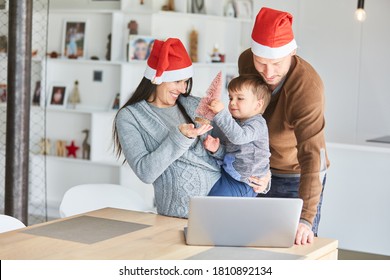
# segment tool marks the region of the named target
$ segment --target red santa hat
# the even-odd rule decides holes
[[[153,48],[147,62],[147,67],[145,71],[144,76],[154,84],[160,84],[163,82],[169,82],[178,81],[189,78],[193,76],[193,71],[192,62],[185,48],[180,40],[176,38],[169,38],[165,41],[155,40],[154,43]]]
[[[281,58],[287,55],[297,48],[297,47],[292,28],[293,16],[289,13],[264,7],[258,12],[252,32],[252,42],[251,51],[257,56],[270,59],[274,59]]]

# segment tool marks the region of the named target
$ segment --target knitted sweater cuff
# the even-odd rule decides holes
[[[310,230],[312,228],[312,224],[307,221],[303,219],[300,219],[300,223],[307,224],[305,225],[309,226]]]

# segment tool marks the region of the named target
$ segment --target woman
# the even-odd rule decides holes
[[[153,47],[144,76],[131,98],[119,111],[115,119],[114,136],[118,157],[122,152],[130,166],[139,178],[144,182],[153,184],[157,209],[158,214],[179,217],[187,217],[189,200],[190,196],[206,196],[213,185],[220,177],[220,168],[213,158],[209,156],[202,143],[205,136],[212,127],[208,125],[194,126],[195,111],[200,99],[188,95],[191,93],[193,69],[191,60],[180,40],[174,38],[170,38],[164,42],[156,40]]]

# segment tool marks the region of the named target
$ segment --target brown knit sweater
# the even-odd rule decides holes
[[[300,57],[293,56],[290,69],[284,84],[278,93],[272,96],[271,102],[263,115],[267,122],[269,134],[271,156],[270,161],[271,169],[273,174],[300,174],[299,196],[304,200],[301,218],[312,224],[317,211],[317,205],[319,201],[322,188],[320,177],[320,171],[324,171],[329,164],[326,153],[324,133],[325,122],[324,117],[324,87],[321,79],[313,67]],[[257,74],[261,77],[255,69],[251,50],[247,49],[240,55],[238,63],[239,74]]]

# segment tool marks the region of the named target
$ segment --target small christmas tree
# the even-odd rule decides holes
[[[222,75],[221,71],[220,71],[213,80],[208,89],[207,88],[206,96],[202,98],[196,110],[196,112],[199,116],[203,118],[211,121],[213,119],[215,115],[208,107],[208,106],[212,100],[219,99],[221,98],[222,82]]]

